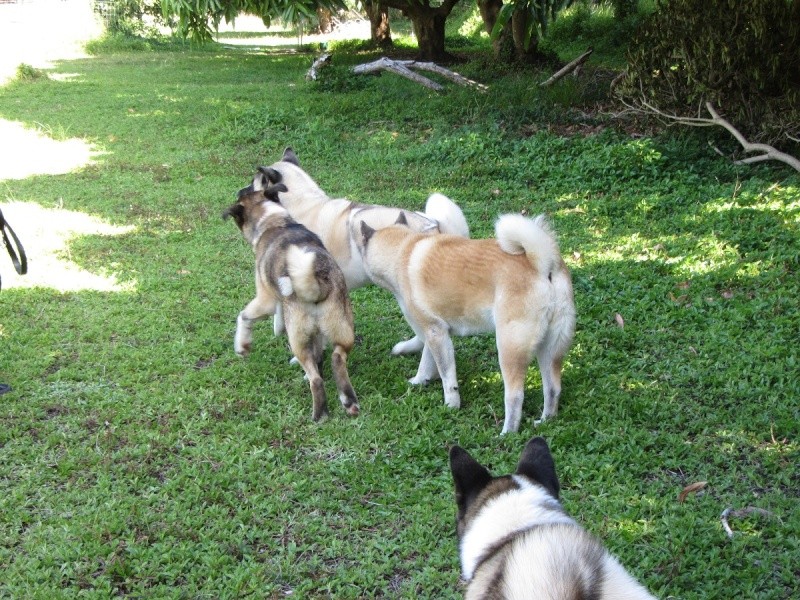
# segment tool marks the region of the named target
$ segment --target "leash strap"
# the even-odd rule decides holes
[[[5,219],[0,209],[0,230],[2,233],[3,241],[5,245],[17,273],[23,275],[27,273],[27,257],[23,248],[17,236]]]

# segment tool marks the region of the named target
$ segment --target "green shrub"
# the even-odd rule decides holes
[[[33,81],[43,79],[48,79],[48,75],[44,70],[36,68],[26,63],[22,63],[18,65],[16,72],[16,79],[22,81]]]
[[[800,130],[800,0],[709,0],[705,2],[690,0],[658,0],[656,12],[642,25],[629,54],[629,76],[620,89],[623,96],[633,99],[642,98],[664,110],[686,114],[710,101],[751,139],[776,143],[787,132],[796,136]]]

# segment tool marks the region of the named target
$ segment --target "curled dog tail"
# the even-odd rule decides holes
[[[507,214],[501,216],[496,223],[495,228],[497,241],[504,252],[511,254],[525,254],[542,276],[549,277],[555,268],[560,257],[560,253],[557,241],[545,216],[541,215],[531,219],[517,214]]]
[[[322,285],[317,276],[317,262],[318,253],[312,250],[308,250],[300,246],[292,245],[287,250],[286,264],[288,276],[279,278],[278,283],[281,293],[285,298],[295,293],[299,300],[309,303],[317,303],[325,299],[329,291],[327,285]]]
[[[448,197],[440,193],[433,193],[429,197],[426,203],[424,215],[438,222],[440,232],[444,233],[457,235],[468,238],[470,237],[469,228],[468,224],[460,207]]]

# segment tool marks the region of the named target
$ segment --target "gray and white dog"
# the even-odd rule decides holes
[[[256,297],[239,313],[233,349],[241,356],[246,356],[251,350],[253,322],[274,314],[281,308],[291,350],[303,368],[310,385],[313,399],[312,417],[315,421],[327,413],[326,396],[321,371],[323,353],[329,342],[333,347],[331,361],[340,401],[349,415],[357,415],[360,409],[347,371],[347,358],[354,345],[353,314],[343,273],[316,235],[294,220],[277,201],[277,192],[286,188],[279,184],[268,188],[263,186],[264,179],[258,174],[249,187],[239,190],[237,202],[224,211],[223,217],[233,217],[244,237],[252,246],[255,253],[255,271]]]
[[[470,600],[542,600],[654,600],[653,596],[624,569],[599,541],[565,513],[558,499],[560,487],[550,449],[542,437],[534,437],[526,444],[514,475],[495,477],[458,445],[450,449],[450,464],[458,504],[457,533],[459,538],[462,576],[468,583],[466,598]]]

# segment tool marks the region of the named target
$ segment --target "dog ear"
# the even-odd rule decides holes
[[[469,453],[459,446],[455,445],[450,449],[449,456],[450,467],[454,483],[457,504],[459,509],[459,521],[466,511],[467,507],[492,479],[491,475],[488,470],[475,460]]]
[[[256,170],[266,176],[270,183],[276,183],[282,181],[282,176],[280,172],[273,168],[261,166]]]
[[[556,472],[553,457],[545,440],[541,437],[534,437],[527,444],[522,453],[516,473],[527,477],[541,485],[555,498],[559,499],[560,486]]]
[[[299,167],[300,165],[298,158],[295,153],[291,147],[286,147],[283,154],[282,161],[291,163]]]
[[[278,195],[281,192],[287,192],[288,188],[282,183],[277,184],[273,185],[264,190],[264,195],[268,201],[269,200],[278,203],[280,202]]]
[[[407,226],[408,222],[404,211],[401,210],[395,222],[395,225],[402,225]]]
[[[369,226],[365,221],[361,221],[361,230],[363,247],[366,247],[373,234],[375,233],[375,229]]]
[[[244,220],[244,206],[238,203],[229,207],[223,211],[222,216],[223,219],[227,219],[229,217],[233,217],[238,226],[240,227]]]

